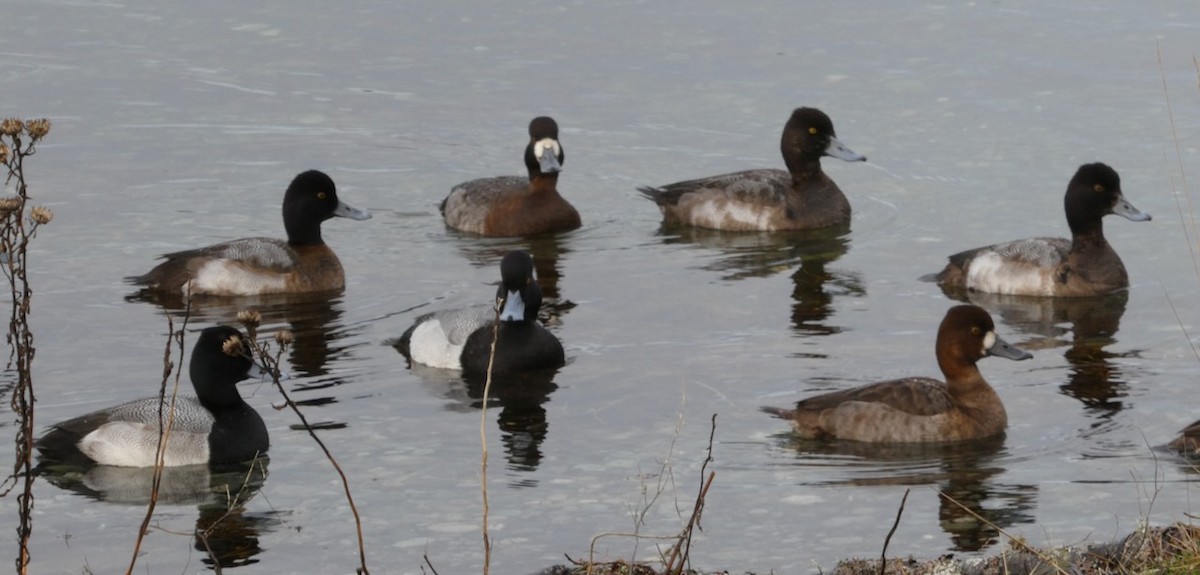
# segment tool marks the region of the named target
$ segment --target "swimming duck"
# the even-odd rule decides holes
[[[1122,261],[1104,237],[1101,218],[1114,213],[1135,222],[1151,220],[1151,215],[1137,209],[1123,197],[1118,172],[1103,163],[1081,165],[1070,182],[1063,201],[1072,239],[1042,237],[997,244],[961,252],[950,256],[947,266],[935,276],[936,281],[947,288],[1013,295],[1046,296],[1089,296],[1106,294],[1129,286],[1128,276]]]
[[[446,225],[456,229],[487,236],[524,236],[542,233],[574,230],[581,226],[581,219],[575,208],[560,195],[556,187],[565,157],[558,136],[558,125],[552,118],[543,116],[532,119],[529,128],[530,140],[524,151],[524,160],[529,177],[505,176],[476,179],[455,186],[440,206]]]
[[[338,258],[321,238],[321,222],[334,217],[344,217],[356,220],[370,219],[370,215],[339,200],[333,180],[321,171],[311,170],[297,175],[288,187],[283,200],[283,219],[288,238],[286,242],[269,238],[244,238],[196,249],[166,254],[163,262],[144,275],[126,278],[129,282],[152,290],[183,295],[207,295],[230,296],[331,291],[343,289],[345,284],[343,269]]]
[[[975,362],[990,355],[1016,360],[1029,359],[1032,355],[1007,343],[996,334],[992,319],[986,311],[975,305],[959,305],[949,309],[939,327],[936,345],[937,361],[946,379],[945,383],[931,378],[917,377],[886,381],[808,398],[797,403],[795,409],[764,407],[763,411],[788,421],[798,435],[806,438],[847,440],[881,443],[919,443],[960,441],[984,438],[1002,433],[1007,426],[1007,415],[1000,398],[979,372]]]
[[[736,231],[767,231],[823,228],[848,222],[851,214],[850,204],[840,189],[821,169],[820,160],[822,156],[831,156],[851,162],[866,161],[866,157],[849,149],[837,139],[832,122],[826,114],[815,108],[802,107],[795,110],[786,124],[781,137],[781,149],[787,170],[757,169],[680,182],[658,187],[638,187],[639,191],[658,205],[667,224]]]
[[[189,370],[196,396],[177,396],[173,422],[163,461],[166,467],[200,464],[226,464],[247,461],[267,452],[269,445],[267,429],[259,414],[243,400],[235,386],[238,381],[264,373],[253,361],[241,333],[233,327],[220,326],[203,329],[193,349]],[[149,397],[100,410],[53,425],[35,444],[45,459],[127,467],[154,467],[160,427],[160,407],[164,422],[168,419],[170,398]]]
[[[1180,431],[1180,435],[1168,444],[1168,448],[1180,452],[1186,456],[1191,456],[1200,455],[1200,421],[1196,421],[1186,427]]]
[[[536,320],[542,299],[541,289],[535,279],[532,258],[525,251],[510,251],[501,260],[502,282],[497,291],[496,298],[500,322],[492,373],[511,373],[561,367],[565,362],[564,352],[559,340]],[[465,308],[435,312],[418,317],[414,325],[404,332],[395,345],[411,361],[437,368],[463,370],[464,375],[475,376],[486,374],[496,315],[495,308],[489,305],[478,305]]]

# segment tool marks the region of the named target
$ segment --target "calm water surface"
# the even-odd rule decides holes
[[[36,200],[56,210],[33,253],[40,425],[155,392],[172,302],[133,301],[121,277],[144,272],[160,253],[242,236],[282,234],[278,205],[289,178],[309,167],[329,172],[346,201],[373,211],[369,222],[329,221],[324,236],[342,258],[350,285],[339,297],[318,301],[202,302],[190,318],[193,329],[229,320],[241,306],[264,309],[267,332],[286,327],[298,333],[286,384],[346,470],[364,519],[369,565],[378,572],[420,573],[424,554],[442,574],[480,572],[480,389],[449,374],[411,369],[387,342],[427,311],[490,300],[502,252],[529,248],[552,302],[549,324],[566,345],[569,363],[550,379],[502,384],[487,417],[494,572],[526,573],[585,554],[594,535],[633,530],[633,515],[664,485],[645,518],[644,534],[677,533],[695,495],[715,413],[714,482],[692,554],[695,567],[785,573],[828,571],[840,556],[876,556],[906,488],[912,489],[890,552],[920,556],[987,553],[1003,546],[994,533],[938,491],[1033,543],[1064,544],[1122,536],[1143,518],[1160,525],[1196,512],[1192,469],[1153,448],[1200,414],[1192,403],[1199,363],[1179,325],[1196,332],[1198,291],[1175,194],[1182,174],[1197,178],[1200,107],[1193,56],[1200,52],[1200,14],[1172,1],[1047,7],[1038,2],[897,3],[546,3],[265,3],[109,3],[12,1],[0,25],[0,113],[53,119],[55,129],[29,165]],[[937,374],[932,347],[937,323],[953,301],[919,276],[939,270],[947,254],[991,242],[1066,232],[1060,198],[1077,165],[1099,159],[1119,170],[1127,198],[1155,217],[1149,224],[1108,219],[1108,234],[1135,282],[1129,293],[1089,303],[984,298],[1004,337],[1034,352],[1031,362],[984,361],[981,368],[1007,403],[1011,427],[1003,440],[958,447],[881,450],[798,442],[756,408],[885,378]],[[357,561],[353,525],[335,473],[270,386],[249,384],[243,389],[273,434],[268,478],[253,483],[244,509],[227,518],[211,497],[186,496],[229,481],[198,470],[177,473],[182,496],[160,507],[138,565],[151,573],[210,570],[194,529],[221,525],[208,539],[240,573],[351,572]],[[871,158],[868,164],[824,163],[855,206],[850,229],[789,236],[734,235],[660,229],[658,211],[633,188],[752,167],[780,167],[778,135],[791,109],[802,104],[825,109],[844,143]],[[474,177],[520,173],[526,124],[539,113],[557,118],[567,159],[559,187],[584,215],[582,230],[536,241],[469,238],[444,229],[435,207],[454,184]],[[37,483],[33,556],[36,573],[123,570],[142,514],[136,476],[100,474]],[[655,557],[653,543],[606,536],[595,545],[598,558]],[[1176,161],[1162,76],[1171,93],[1183,162]],[[16,526],[11,493],[0,511]],[[15,541],[7,537],[0,554],[15,558]]]

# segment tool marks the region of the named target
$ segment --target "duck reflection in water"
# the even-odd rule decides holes
[[[348,355],[347,330],[343,327],[344,301],[342,292],[314,294],[280,294],[253,296],[219,297],[196,296],[188,299],[176,294],[167,294],[151,291],[142,291],[127,296],[126,301],[144,301],[160,306],[163,314],[173,317],[178,325],[186,318],[189,323],[238,324],[237,315],[244,310],[256,310],[263,316],[257,331],[260,337],[270,337],[274,332],[286,329],[291,331],[294,338],[287,351],[287,366],[280,367],[293,377],[305,379],[293,389],[295,405],[314,407],[336,403],[338,398],[329,391],[349,382],[339,376],[330,375],[328,366],[331,360]],[[322,422],[319,427],[328,428],[345,427],[345,422]]]
[[[280,524],[276,511],[248,512],[246,506],[262,487],[268,475],[269,458],[264,456],[250,462],[223,466],[194,465],[163,468],[156,501],[160,505],[196,505],[198,512],[194,530],[195,548],[205,554],[203,561],[209,565],[225,568],[258,563],[257,556],[263,551],[259,543],[260,537]],[[36,472],[54,486],[97,501],[135,506],[146,506],[150,501],[154,468],[102,466],[54,465],[42,464]]]
[[[563,276],[560,261],[571,252],[568,238],[559,234],[540,234],[521,238],[480,238],[473,236],[460,236],[457,248],[472,265],[478,268],[495,269],[505,254],[515,250],[523,250],[530,254],[533,259],[535,274],[543,296],[539,318],[547,326],[560,325],[563,318],[576,304],[560,295],[559,283]]]
[[[658,233],[664,245],[687,244],[719,252],[720,256],[700,268],[719,273],[722,280],[735,281],[750,278],[765,278],[795,267],[791,276],[793,284],[791,313],[793,328],[798,335],[828,335],[842,332],[842,327],[828,324],[835,296],[865,296],[866,289],[859,273],[843,270],[830,270],[827,266],[844,255],[850,244],[849,223],[816,230],[765,232],[725,232],[687,226],[663,226]]]
[[[1123,398],[1128,394],[1126,379],[1122,366],[1113,359],[1140,357],[1140,350],[1113,352],[1104,349],[1117,342],[1116,336],[1128,299],[1128,290],[1123,290],[1100,296],[1067,298],[1016,296],[975,292],[957,292],[945,291],[949,297],[981,306],[997,316],[1001,322],[1015,330],[1032,337],[1014,343],[1020,347],[1033,350],[1067,347],[1064,356],[1070,366],[1068,381],[1060,386],[1061,393],[1080,401],[1088,412],[1098,417],[1094,427],[1102,427],[1124,408]]]
[[[549,427],[545,405],[558,387],[553,381],[558,369],[494,376],[487,406],[494,410],[499,407],[497,422],[509,470],[523,472],[536,471],[542,458],[541,446],[548,434]],[[410,367],[433,395],[452,400],[443,408],[447,411],[459,413],[473,413],[484,407],[483,398],[485,379],[481,377],[464,377],[459,371],[434,368],[411,362]],[[536,481],[519,476],[509,485],[513,487],[536,486]]]
[[[1037,486],[1032,484],[1005,484],[997,481],[1006,471],[1004,463],[1009,456],[1004,447],[1005,435],[964,442],[913,444],[877,444],[849,441],[826,441],[801,438],[793,434],[780,435],[781,445],[796,452],[796,467],[806,468],[804,476],[814,476],[809,471],[837,473],[838,477],[804,484],[808,485],[869,487],[934,485],[937,490],[939,527],[949,536],[955,551],[971,552],[984,550],[998,542],[1001,529],[1034,524]],[[915,489],[909,497],[907,507],[922,505],[919,495],[927,491]],[[896,504],[900,502],[902,491],[897,490]]]

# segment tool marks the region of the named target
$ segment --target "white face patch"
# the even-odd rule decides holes
[[[993,331],[989,331],[985,336],[983,342],[983,351],[985,355],[995,344],[997,339],[996,335]]]
[[[509,292],[505,306],[501,313],[500,318],[501,321],[523,321],[525,318],[525,306],[523,300],[518,292]]]
[[[562,152],[559,143],[554,138],[544,138],[534,143],[534,156],[540,158],[548,148],[552,150],[553,155],[556,157]]]

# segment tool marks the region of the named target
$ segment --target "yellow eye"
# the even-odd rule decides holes
[[[977,336],[981,334],[981,329],[977,326],[972,326],[971,329],[971,334]]]
[[[814,127],[810,127],[808,130],[811,135],[815,135],[818,133],[818,129]]]
[[[326,200],[327,196],[325,192],[319,192],[317,195],[318,199],[322,200]]]
[[[1106,191],[1104,186],[1100,184],[1096,184],[1094,187],[1094,191],[1097,193],[1103,193]]]

